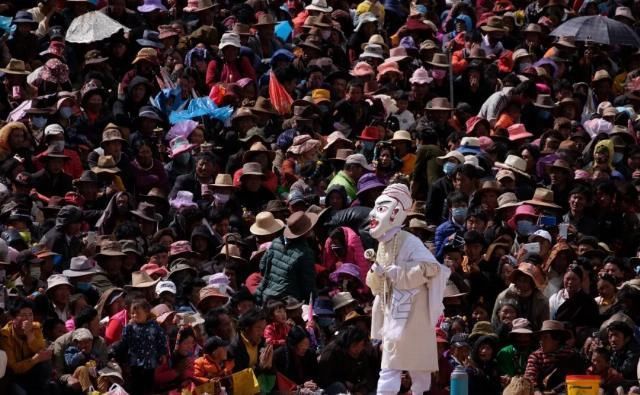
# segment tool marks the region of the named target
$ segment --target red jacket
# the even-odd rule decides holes
[[[331,239],[327,237],[324,247],[324,256],[322,264],[329,272],[333,272],[343,263],[352,263],[359,267],[360,271],[360,278],[363,284],[365,283],[367,272],[369,269],[369,264],[364,257],[364,249],[360,237],[350,227],[341,227],[345,235],[347,253],[344,259],[340,259],[331,251]]]
[[[74,179],[79,179],[83,171],[82,163],[78,154],[75,150],[68,149],[64,148],[64,155],[68,156],[70,160],[66,160],[64,164],[63,171]],[[34,164],[37,170],[41,170],[43,168],[43,164],[41,160],[46,154],[46,151],[36,155],[35,159]]]
[[[255,81],[256,79],[256,74],[250,61],[246,56],[240,56],[236,62],[228,63],[226,62],[222,63],[222,71],[218,73],[217,69],[220,65],[220,59],[210,61],[207,68],[206,77],[206,83],[209,88],[213,87],[217,83],[234,83],[243,78],[250,78]]]
[[[267,344],[270,344],[274,346],[274,348],[285,345],[288,333],[290,329],[288,325],[274,322],[267,325],[264,332],[264,336]]]

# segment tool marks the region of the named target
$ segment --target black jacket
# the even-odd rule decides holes
[[[277,371],[296,383],[297,384],[301,385],[310,380],[317,381],[318,364],[315,353],[309,348],[303,357],[298,357],[289,347],[283,346],[274,351],[273,366]]]
[[[56,176],[52,176],[49,172],[44,169],[42,169],[32,175],[32,186],[41,194],[47,196],[63,196],[74,188],[72,184],[73,180],[72,177],[64,173],[61,173]]]

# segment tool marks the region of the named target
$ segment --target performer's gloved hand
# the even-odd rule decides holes
[[[400,268],[396,265],[392,265],[386,269],[386,273],[387,277],[393,281],[396,281],[397,278],[399,273]]]
[[[384,268],[376,262],[374,262],[371,267],[370,269],[371,271],[379,276],[384,276],[385,272]]]

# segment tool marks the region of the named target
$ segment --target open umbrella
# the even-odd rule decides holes
[[[552,31],[549,35],[560,37],[574,37],[576,41],[583,41],[592,42],[609,45],[615,44],[620,45],[626,45],[638,48],[640,47],[640,39],[631,27],[619,21],[603,16],[588,16],[578,17],[570,19]]]
[[[67,42],[85,44],[104,40],[121,31],[127,32],[131,30],[100,11],[93,11],[82,15],[73,19],[66,33],[65,39]]]

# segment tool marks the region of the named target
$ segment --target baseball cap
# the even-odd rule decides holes
[[[470,345],[468,341],[468,334],[464,333],[458,333],[454,335],[453,335],[450,340],[450,345],[457,348],[462,347],[470,347]]]
[[[355,164],[359,165],[365,169],[369,171],[373,171],[373,169],[367,162],[366,158],[361,154],[352,154],[346,158],[345,165]]]
[[[157,295],[159,295],[164,292],[169,292],[175,295],[177,291],[175,284],[171,281],[166,280],[168,281],[160,281],[156,286],[155,290]]]
[[[552,237],[548,231],[544,230],[537,230],[537,231],[530,235],[529,238],[530,241],[533,241],[536,237],[540,237],[552,243]]]

